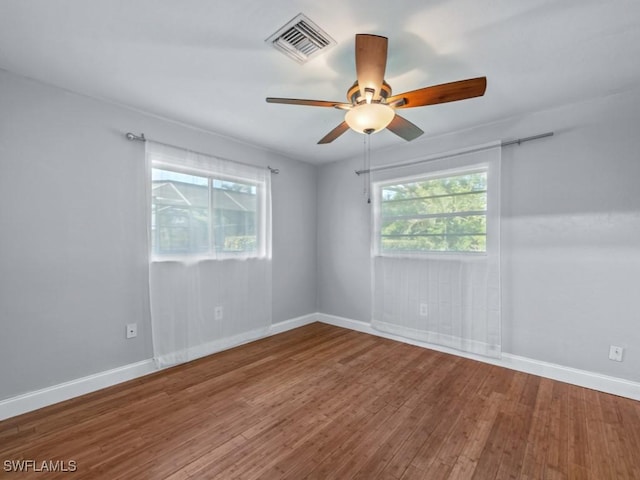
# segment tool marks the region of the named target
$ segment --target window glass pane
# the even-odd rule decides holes
[[[463,193],[479,191],[486,191],[486,172],[483,171],[447,177],[434,178],[401,184],[384,186],[382,190],[382,197],[383,201],[397,200],[405,198],[416,198],[449,195],[456,193]]]
[[[486,170],[465,174],[417,180],[382,186],[380,190],[380,247],[383,252],[482,252],[486,251],[486,237],[487,181]]]
[[[395,235],[440,234],[444,235],[477,234],[486,234],[486,215],[463,215],[447,217],[423,218],[414,219],[408,218],[389,220],[383,220],[381,232],[383,236],[388,235]]]
[[[486,191],[482,192],[464,193],[442,196],[401,199],[383,201],[382,206],[382,213],[386,216],[393,216],[412,215],[418,212],[425,214],[429,214],[472,211],[477,208],[481,211],[486,210]]]
[[[415,236],[408,235],[399,237],[394,236],[390,237],[382,236],[381,243],[382,250],[386,253],[394,253],[437,252],[482,252],[486,251],[486,235],[451,235]]]
[[[252,252],[257,250],[258,215],[257,185],[243,182],[213,179],[212,183],[214,236],[213,243],[216,252],[234,253],[245,252]]]
[[[185,254],[205,252],[209,252],[209,203],[208,178],[153,168],[152,173],[152,252],[158,254]]]

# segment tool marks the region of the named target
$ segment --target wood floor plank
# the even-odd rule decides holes
[[[568,452],[570,432],[569,427],[570,423],[569,402],[569,385],[561,383],[554,383],[550,405],[550,415],[548,421],[548,439],[550,446],[547,452],[545,475],[551,478],[567,478],[569,471],[569,456]]]
[[[411,480],[518,479],[525,480],[587,478],[598,479],[640,479],[640,402],[581,388],[458,357],[320,323],[315,323],[30,413],[0,422],[0,469],[6,460],[77,461],[77,472],[21,473],[0,471],[0,478],[138,479],[307,479]]]
[[[546,468],[546,462],[540,461],[547,458],[550,444],[548,440],[548,431],[550,420],[550,409],[553,387],[553,382],[550,380],[537,378],[539,386],[537,390],[530,428],[527,433],[526,446],[523,462],[519,478],[522,480],[536,480],[544,477],[544,473]]]
[[[511,416],[511,427],[505,442],[499,468],[497,474],[497,478],[517,478],[522,469],[526,452],[526,442],[533,418],[533,409],[534,405],[531,401],[531,396],[535,396],[531,384],[528,380],[529,376],[521,373],[515,373],[511,387],[507,394],[507,408],[504,410]]]

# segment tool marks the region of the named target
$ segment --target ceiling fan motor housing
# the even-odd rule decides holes
[[[347,91],[347,98],[354,106],[365,101],[361,94],[359,85],[357,81],[355,81],[351,88]],[[380,98],[376,100],[376,99],[372,100],[375,101],[384,103],[389,96],[390,96],[392,91],[390,85],[384,80],[380,89]]]

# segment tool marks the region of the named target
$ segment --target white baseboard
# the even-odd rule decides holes
[[[640,383],[619,378],[523,357],[504,352],[499,360],[417,340],[410,339],[374,329],[369,323],[326,314],[318,313],[316,317],[318,321],[329,324],[402,342],[491,364],[555,380],[636,400],[640,400]]]
[[[169,368],[174,366],[201,358],[233,348],[269,336],[270,327],[266,326],[265,327],[243,332],[229,337],[225,337],[212,341],[159,355],[154,358],[157,369]]]
[[[153,360],[149,359],[98,373],[13,397],[0,401],[0,420],[2,420],[57,403],[120,383],[140,377],[156,371]]]
[[[318,321],[318,313],[313,313],[273,324],[271,326],[270,335],[273,335],[304,326]]]
[[[372,321],[371,325],[378,331],[384,332],[407,339],[414,339],[425,344],[438,345],[475,354],[499,358],[500,354],[500,346],[474,340],[462,338],[457,336],[429,331],[420,330],[386,322],[376,321]]]
[[[546,362],[510,354],[503,352],[502,361],[498,364],[505,367],[523,372],[532,374],[611,394],[636,400],[640,400],[640,383],[620,378]]]
[[[229,337],[223,338],[160,356],[155,359],[156,365],[159,369],[174,366],[178,364],[191,361],[239,346],[248,343],[312,323],[316,321],[316,313],[303,316],[276,323],[266,327],[260,328],[245,332]]]
[[[153,359],[149,359],[105,371],[13,397],[0,401],[0,421],[95,391],[146,375],[157,371],[158,369]],[[315,322],[317,318],[317,314],[311,314],[273,324],[264,331],[257,332],[251,332],[210,344],[193,352],[194,358],[207,355],[238,346],[244,343],[277,334]]]

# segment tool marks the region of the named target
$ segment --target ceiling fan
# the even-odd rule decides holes
[[[357,34],[355,44],[355,57],[357,80],[346,92],[349,103],[345,102],[266,97],[267,102],[274,103],[323,107],[330,107],[346,110],[345,120],[321,139],[317,144],[327,144],[336,139],[350,128],[360,133],[371,134],[386,128],[407,141],[411,141],[424,133],[421,129],[395,112],[396,109],[410,108],[468,99],[484,95],[486,88],[486,77],[480,77],[427,87],[392,96],[391,87],[384,79],[387,57],[388,38],[382,36],[367,34]]]

